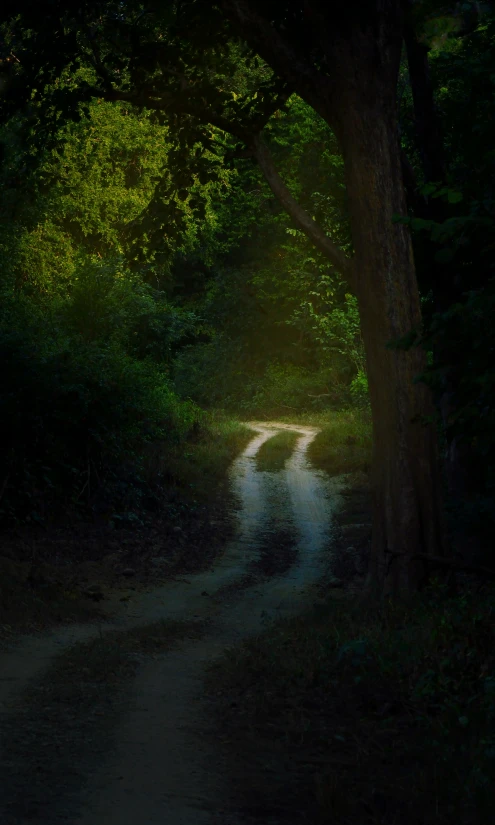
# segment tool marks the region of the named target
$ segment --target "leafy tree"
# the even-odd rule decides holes
[[[145,114],[138,117],[119,105],[95,101],[80,122],[62,124],[52,145],[36,152],[37,164],[29,157],[33,148],[23,131],[26,125],[21,116],[6,123],[2,132],[4,150],[0,255],[0,291],[2,296],[0,347],[5,368],[0,396],[0,417],[2,422],[0,520],[4,523],[45,520],[53,516],[93,505],[112,487],[117,500],[125,488],[135,491],[142,451],[149,440],[183,441],[201,419],[196,407],[177,398],[168,372],[178,347],[196,333],[198,320],[192,312],[173,306],[166,293],[155,285],[164,285],[171,256],[169,238],[163,237],[160,266],[153,249],[140,268],[126,229],[146,211],[160,181],[162,196],[168,195],[163,184],[167,153],[163,142],[166,131]],[[190,246],[197,226],[186,207],[174,238],[174,248]]]

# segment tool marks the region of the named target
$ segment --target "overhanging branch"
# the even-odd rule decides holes
[[[250,145],[266,180],[271,190],[290,216],[295,224],[330,261],[341,274],[346,277],[352,288],[354,280],[352,260],[326,235],[322,229],[300,205],[292,195],[275,168],[271,155],[261,136],[257,134],[252,140]]]

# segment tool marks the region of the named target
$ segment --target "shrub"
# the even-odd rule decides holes
[[[109,479],[117,468],[138,468],[140,452],[144,444],[154,439],[165,439],[176,444],[188,436],[201,416],[193,403],[180,401],[172,389],[166,373],[150,360],[139,360],[126,352],[117,341],[89,341],[55,326],[52,319],[36,312],[33,307],[20,303],[5,310],[0,329],[0,357],[4,368],[0,399],[0,414],[3,498],[0,502],[0,519],[9,522],[25,519],[37,521],[56,511],[90,502],[96,490]]]

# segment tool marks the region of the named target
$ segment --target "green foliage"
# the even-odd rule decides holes
[[[167,368],[180,342],[194,336],[199,322],[193,312],[173,306],[164,293],[143,282],[142,278],[128,271],[122,261],[107,258],[105,262],[83,259],[75,272],[70,296],[64,300],[53,301],[51,306],[56,317],[63,326],[86,341],[103,340],[111,341],[123,347],[125,351],[140,359],[149,358]]]
[[[290,364],[282,364],[278,362],[269,362],[257,385],[252,388],[252,396],[241,399],[240,406],[246,413],[253,414],[277,415],[286,414],[291,412],[295,413],[326,408],[332,400],[334,405],[342,402],[342,397],[345,393],[345,388],[339,392],[339,387],[334,387],[329,391],[330,371],[321,369],[317,371]]]
[[[358,372],[351,382],[350,389],[351,396],[356,407],[369,408],[369,393],[367,375],[363,370],[358,370]]]
[[[418,151],[418,133],[415,129],[409,80],[403,68],[403,92],[400,103],[403,146],[412,160],[418,183],[418,198],[408,216],[400,218],[412,229],[419,282],[423,292],[424,323],[422,332],[415,330],[398,345],[407,347],[420,343],[428,353],[428,367],[422,378],[432,389],[437,402],[438,422],[448,466],[453,455],[457,456],[457,476],[463,491],[449,502],[458,530],[463,526],[491,537],[495,507],[493,431],[493,260],[494,210],[493,184],[495,155],[493,149],[495,47],[495,17],[489,4],[458,4],[455,9],[436,2],[416,3],[415,16],[418,31],[429,50],[428,56],[439,127],[443,140],[444,180],[431,180],[426,177],[424,159]]]
[[[363,390],[367,390],[364,347],[360,330],[360,320],[356,297],[348,293],[344,294],[344,302],[340,305],[336,305],[336,289],[328,277],[322,277],[316,288],[309,293],[318,300],[319,311],[316,311],[312,302],[302,302],[300,310],[295,310],[292,319],[288,322],[300,327],[303,316],[305,316],[306,324],[311,330],[321,352],[327,356],[327,360],[331,363],[331,357],[335,353],[341,356],[341,362],[346,363],[362,377],[356,386],[360,385]]]
[[[206,239],[215,223],[211,202],[215,189],[229,187],[228,171],[203,186],[193,172],[189,195],[179,197],[174,169],[168,161],[175,148],[167,127],[149,112],[136,113],[130,106],[93,100],[74,122],[61,122],[46,147],[33,144],[29,136],[41,126],[36,109],[31,120],[19,114],[2,128],[3,148],[0,247],[0,286],[4,303],[0,323],[0,347],[7,366],[0,404],[3,440],[1,447],[3,489],[0,504],[2,521],[41,520],[66,512],[109,507],[107,499],[114,499],[114,510],[124,507],[130,516],[143,491],[139,476],[143,451],[152,442],[166,442],[171,450],[183,445],[202,425],[202,414],[192,402],[179,400],[172,387],[168,370],[179,348],[200,334],[202,325],[195,312],[170,301],[170,264],[173,256],[192,248],[202,233]],[[62,77],[62,86],[83,81],[84,70]],[[201,223],[192,197],[206,205]]]
[[[172,257],[179,251],[190,251],[201,240],[212,239],[218,221],[211,200],[224,197],[235,174],[221,167],[213,146],[206,156],[211,173],[203,185],[193,170],[187,193],[176,180],[179,170],[171,164],[174,148],[169,128],[148,111],[138,113],[130,106],[93,100],[79,121],[67,123],[59,128],[55,145],[37,151],[37,163],[24,180],[30,150],[23,135],[22,117],[4,125],[0,135],[4,146],[3,189],[0,204],[7,219],[0,240],[9,250],[10,265],[23,287],[37,294],[61,293],[71,286],[78,253],[95,254],[100,258],[122,256],[136,269],[146,266],[147,276],[157,284],[167,280]],[[194,145],[184,163],[193,166],[199,146]]]
[[[435,345],[441,354],[421,377],[437,394],[441,393],[446,378],[452,388],[452,409],[445,425],[445,435],[449,444],[454,438],[466,455],[465,461],[470,492],[495,494],[495,371],[493,355],[495,348],[495,335],[493,323],[493,315],[495,311],[495,282],[492,278],[484,288],[467,293],[460,302],[453,305],[444,313],[434,316],[428,334],[424,340],[427,346]],[[482,519],[485,528],[493,525],[493,517],[486,523],[487,512]]]
[[[233,460],[237,456],[253,437],[253,431],[231,415],[218,411],[202,413],[199,422],[200,426],[194,428],[190,438],[185,442],[180,440],[174,444],[166,433],[162,440],[149,444],[144,453],[143,466],[143,475],[152,485],[158,479],[162,479],[166,486],[169,497],[173,490],[179,492],[181,501],[189,502],[191,506],[195,506],[200,502],[207,502],[218,493],[218,488],[224,481],[225,475]]]
[[[0,349],[4,368],[0,407],[2,463],[6,472],[0,515],[7,520],[22,518],[41,520],[56,510],[92,503],[95,491],[118,471],[122,474],[135,471],[142,446],[149,441],[166,436],[169,440],[183,442],[197,422],[199,414],[194,405],[177,399],[162,368],[148,359],[138,360],[109,338],[88,339],[57,327],[57,320],[43,315],[34,318],[29,307],[12,304],[3,310],[0,328]]]
[[[200,423],[201,415],[193,403],[178,400],[166,372],[177,345],[193,329],[195,320],[189,312],[174,311],[162,294],[155,291],[110,260],[103,264],[84,260],[74,272],[71,293],[40,303],[22,292],[13,296],[5,291],[0,320],[0,348],[4,370],[0,401],[1,439],[0,448],[5,475],[0,511],[2,520],[42,520],[57,512],[91,506],[101,494],[102,486],[118,488],[117,477],[137,477],[143,446],[151,441],[165,438],[171,443],[183,443]]]
[[[247,417],[258,416],[277,417],[346,406],[352,403],[349,386],[327,367],[318,369],[265,360],[254,365],[249,352],[234,348],[234,342],[220,338],[206,344],[192,346],[183,350],[174,362],[174,384],[180,394],[208,407],[220,406],[225,409]]]
[[[209,342],[203,341],[181,353],[175,365],[174,376],[179,391],[205,405],[220,405],[247,415],[279,415],[289,410],[298,411],[348,405],[354,399],[365,404],[364,382],[353,396],[349,387],[359,370],[364,373],[364,358],[356,299],[348,293],[346,285],[300,231],[294,229],[289,218],[277,203],[257,168],[243,161],[236,162],[236,182],[215,208],[222,241],[215,248],[210,245],[212,266],[199,313],[209,320]],[[318,219],[329,235],[349,250],[350,244],[344,196],[343,162],[330,129],[298,96],[292,96],[287,104],[265,128],[277,166],[299,201]]]

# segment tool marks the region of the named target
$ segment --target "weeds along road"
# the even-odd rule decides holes
[[[0,822],[4,825],[69,823],[75,825],[231,825],[244,821],[224,783],[223,754],[202,689],[205,666],[238,642],[261,631],[267,622],[299,613],[314,602],[314,587],[331,564],[332,513],[339,505],[340,482],[310,468],[306,460],[307,447],[318,431],[314,428],[284,424],[252,422],[255,437],[231,467],[231,481],[239,500],[236,535],[212,569],[140,594],[102,625],[69,626],[45,636],[28,637],[0,659],[1,764],[0,793]],[[295,430],[299,436],[292,454],[280,472],[260,472],[255,460],[260,447],[280,430]],[[187,620],[184,632],[179,629],[174,644],[150,645],[157,635],[156,627]],[[115,681],[115,667],[109,669],[109,662],[126,639],[126,663],[134,662],[127,678]],[[273,555],[281,552],[281,534],[290,550],[289,557],[272,566]],[[202,630],[191,632],[191,620]]]

